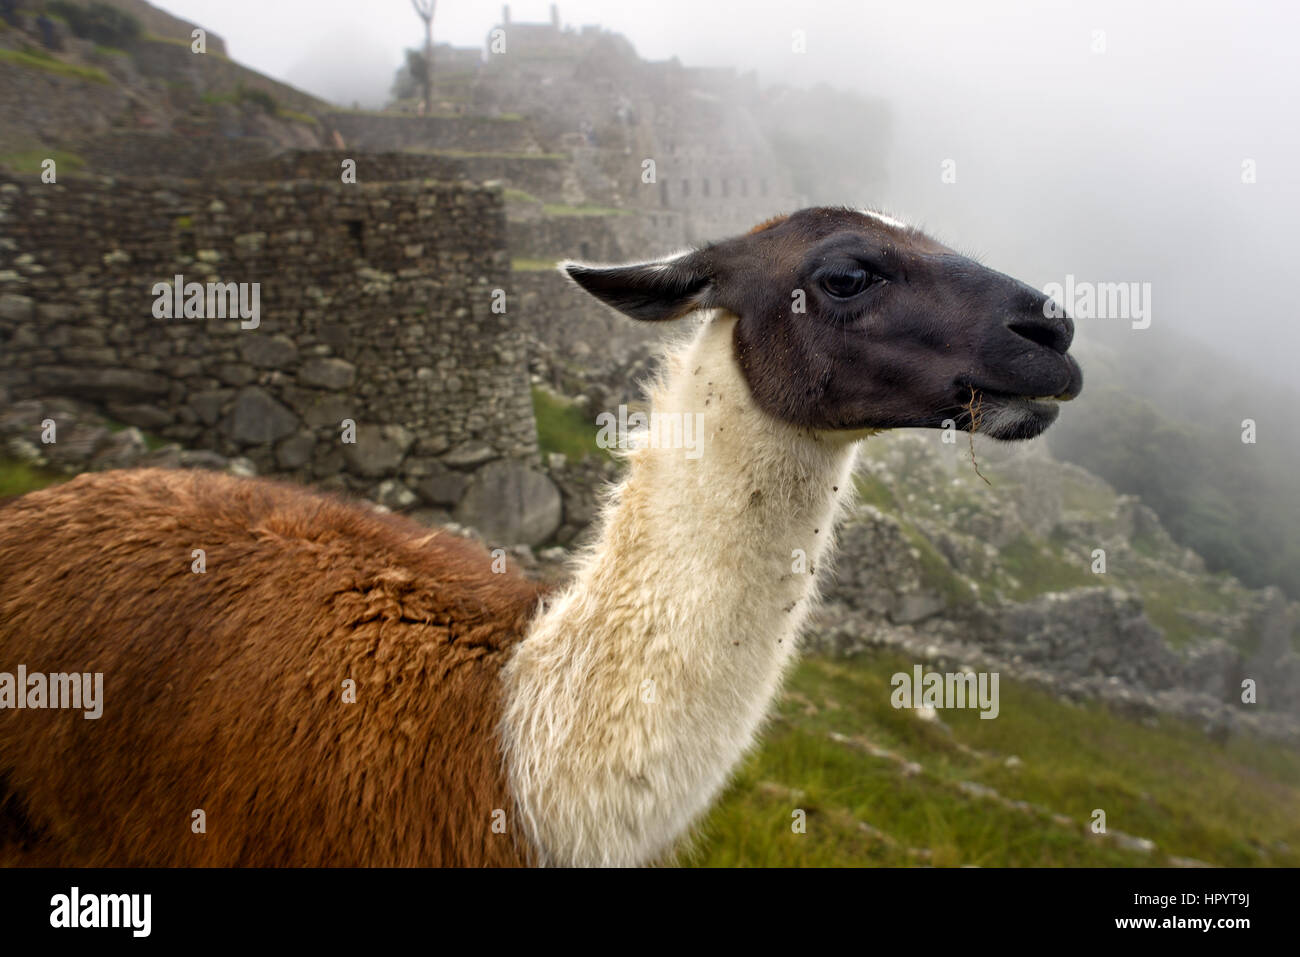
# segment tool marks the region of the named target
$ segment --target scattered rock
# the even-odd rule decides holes
[[[379,504],[391,509],[398,510],[409,508],[419,502],[416,494],[400,482],[394,479],[387,479],[379,484],[375,497]]]

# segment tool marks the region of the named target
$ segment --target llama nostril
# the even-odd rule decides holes
[[[1064,354],[1070,346],[1073,336],[1073,324],[1068,317],[1053,318],[1042,317],[1011,321],[1006,327],[1011,331],[1031,341]]]

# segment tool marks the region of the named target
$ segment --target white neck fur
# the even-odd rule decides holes
[[[630,453],[627,473],[605,508],[599,538],[580,559],[574,581],[545,606],[503,672],[506,700],[501,730],[509,781],[524,832],[545,865],[639,865],[662,857],[708,807],[752,742],[776,693],[815,593],[815,575],[829,559],[834,522],[849,493],[857,436],[816,435],[771,418],[757,407],[733,355],[734,315],[711,314],[692,342],[669,353],[650,398],[655,413],[703,414],[699,452],[647,447]]]

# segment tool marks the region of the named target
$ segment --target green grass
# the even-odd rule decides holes
[[[152,451],[160,449],[169,444],[169,440],[160,437],[147,432],[143,430],[139,430],[143,439],[146,448]],[[116,433],[121,432],[130,426],[110,419],[104,419],[104,424],[111,432]]]
[[[1285,746],[1244,739],[1213,745],[1195,727],[1167,718],[1149,726],[1121,717],[1098,705],[1072,706],[1019,682],[1000,680],[1000,716],[981,720],[976,710],[939,712],[945,728],[889,705],[891,674],[912,669],[912,660],[886,653],[845,661],[807,658],[793,672],[776,721],[704,824],[694,848],[681,855],[683,863],[706,866],[837,866],[934,864],[941,866],[1161,866],[1174,854],[1224,866],[1300,865],[1300,753]],[[1155,841],[1158,850],[1147,856],[1091,834],[1087,827],[1095,808],[1105,810],[1108,828]],[[898,763],[830,738],[832,732],[870,742],[922,767],[919,773],[904,776]],[[1026,801],[1036,806],[1029,814],[962,791],[961,781],[995,788],[1005,799]],[[797,807],[807,811],[807,834],[792,833],[791,812]],[[859,821],[889,836],[884,840],[860,828]],[[1053,820],[1052,813],[1069,817],[1069,825]],[[1014,755],[1022,762],[1012,768],[1005,760]]]
[[[63,475],[51,470],[38,468],[28,463],[0,456],[0,500],[16,496],[67,480],[69,476]]]
[[[546,215],[551,216],[613,216],[630,215],[630,211],[616,208],[596,205],[590,205],[576,206],[560,204],[551,204],[544,204],[543,210]]]
[[[919,555],[920,577],[925,586],[941,595],[950,609],[974,601],[975,597],[965,581],[922,533],[905,520],[900,520],[900,527],[909,544],[916,549]]]
[[[562,153],[535,153],[500,151],[474,151],[450,149],[409,148],[401,151],[408,154],[438,156],[453,158],[480,158],[526,160],[562,160],[568,158]]]
[[[0,48],[0,63],[8,63],[21,68],[31,69],[78,80],[110,85],[110,79],[104,71],[97,68],[70,64],[41,53],[4,49]]]
[[[503,189],[503,197],[508,201],[536,204],[542,202],[538,198],[523,190],[508,187]]]
[[[1023,601],[1045,593],[1106,584],[1104,576],[1093,575],[1088,566],[1069,561],[1060,555],[1050,543],[1039,543],[1022,534],[999,551],[1002,568],[1017,580],[1017,585],[1006,590],[1009,598]]]
[[[885,512],[897,515],[897,505],[892,492],[884,482],[877,478],[868,474],[858,473],[854,478],[858,501],[875,506]]]
[[[201,95],[201,100],[209,105],[231,104],[241,106],[254,106],[271,116],[276,116],[312,125],[319,125],[319,121],[310,114],[282,107],[272,94],[255,87],[249,87],[241,85],[232,90],[220,91],[209,91]]]
[[[1071,476],[1066,478],[1063,483],[1063,508],[1069,510],[1097,516],[1107,515],[1114,511],[1116,498],[1115,494],[1104,488]]]
[[[142,38],[143,42],[162,44],[184,47],[188,50],[192,50],[194,40],[191,38],[168,37],[146,32]],[[229,57],[213,51],[209,49],[204,55],[220,61],[232,62]]]
[[[1202,577],[1191,583],[1170,576],[1152,574],[1138,570],[1125,585],[1140,593],[1146,614],[1164,633],[1166,639],[1173,647],[1184,647],[1197,637],[1205,637],[1205,629],[1196,625],[1185,616],[1183,612],[1201,612],[1224,613],[1240,607],[1240,602],[1225,594],[1218,588],[1206,587],[1206,579]],[[1253,649],[1242,649],[1248,653]]]
[[[75,172],[85,167],[85,159],[77,154],[60,150],[34,149],[0,155],[0,166],[5,166],[18,173],[38,174],[42,172],[42,162],[46,159],[54,159],[56,164],[56,173]]]
[[[353,107],[342,105],[335,105],[331,104],[330,112],[335,114],[359,116],[363,115],[370,116],[387,116],[406,115],[398,110],[370,109],[359,107]]]
[[[316,127],[320,126],[320,122],[315,116],[303,112],[285,108],[279,108],[277,115],[283,118],[306,125]]]
[[[533,404],[538,433],[539,446],[543,454],[557,452],[576,462],[589,455],[606,458],[610,457],[608,451],[599,447],[596,441],[598,430],[593,417],[589,420],[586,414],[546,388],[534,387],[532,391]]]
[[[512,258],[511,263],[511,269],[515,271],[545,271],[554,269],[558,261],[541,259],[525,258],[520,258]]]

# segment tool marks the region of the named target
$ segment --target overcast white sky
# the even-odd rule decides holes
[[[896,118],[888,152],[889,181],[873,204],[923,223],[958,248],[1039,286],[1073,273],[1079,280],[1152,282],[1153,322],[1174,324],[1283,379],[1291,379],[1300,333],[1289,285],[1297,257],[1300,73],[1296,51],[1300,6],[1265,0],[1213,4],[1171,0],[1095,0],[1086,4],[1049,0],[893,0],[571,0],[558,6],[565,24],[597,23],[626,35],[645,58],[758,70],[762,81],[808,85],[822,80],[888,100]],[[422,26],[406,0],[154,0],[159,6],[222,34],[234,59],[334,100],[371,102],[386,91],[404,48],[422,43]],[[502,7],[490,0],[438,0],[434,31],[437,41],[480,46]],[[548,20],[549,2],[518,0],[510,4],[514,20]],[[957,183],[941,183],[940,163],[956,160]],[[1242,184],[1241,163],[1255,160],[1259,182]],[[807,53],[791,53],[792,30],[806,31]],[[1094,31],[1105,31],[1105,53],[1093,52]]]

